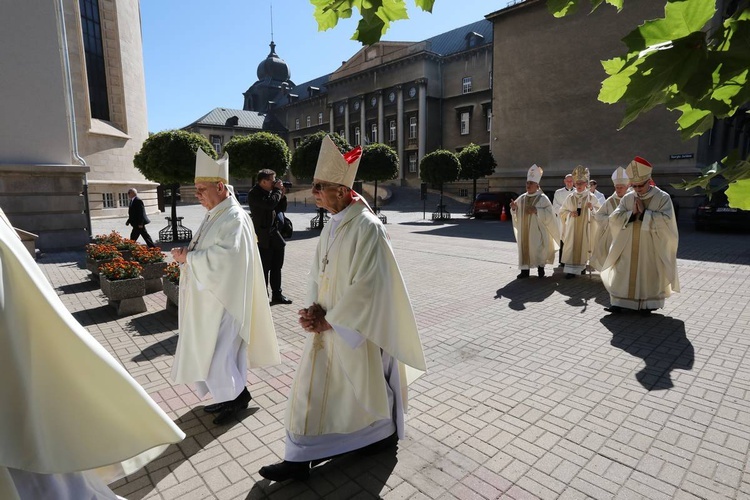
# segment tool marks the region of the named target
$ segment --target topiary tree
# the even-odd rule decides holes
[[[320,131],[305,138],[292,154],[291,165],[291,173],[299,180],[312,181],[317,162],[322,140],[325,135],[329,135],[333,141],[342,153],[346,153],[352,149],[348,142],[340,135],[335,133],[329,134],[323,131]]]
[[[442,219],[443,207],[443,187],[445,182],[452,182],[458,179],[461,169],[461,165],[457,156],[453,153],[447,150],[436,150],[424,156],[420,163],[420,178],[425,182],[430,184],[439,186],[440,194],[439,210]]]
[[[285,141],[277,135],[267,132],[258,132],[247,136],[235,136],[226,143],[225,150],[230,155],[232,174],[238,177],[245,178],[255,177],[258,171],[265,169],[270,169],[275,171],[279,178],[287,172],[291,159],[291,153]]]
[[[291,167],[291,172],[297,180],[312,181],[317,163],[322,141],[325,135],[329,135],[342,154],[348,152],[352,148],[344,138],[338,134],[328,134],[322,130],[305,138],[292,154]],[[322,229],[325,219],[325,209],[320,208],[319,213],[311,222],[310,229]]]
[[[374,207],[377,212],[377,182],[379,181],[394,179],[398,174],[398,156],[395,150],[386,144],[376,143],[363,147],[362,157],[360,161],[357,177],[364,181],[375,183]]]
[[[497,164],[489,149],[471,143],[457,154],[459,160],[461,169],[460,178],[473,181],[473,192],[472,201],[476,199],[477,191],[477,179],[492,174]]]
[[[149,136],[144,142],[140,151],[134,156],[134,166],[149,180],[170,186],[172,190],[171,215],[173,241],[177,241],[176,192],[180,183],[189,183],[193,181],[195,172],[195,160],[197,149],[200,148],[215,160],[217,155],[214,149],[205,137],[199,134],[180,130],[167,130]]]

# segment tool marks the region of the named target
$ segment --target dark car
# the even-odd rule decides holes
[[[171,203],[172,199],[172,189],[170,188],[164,188],[164,197],[165,203]],[[181,201],[181,196],[179,186],[176,191],[176,199],[178,202]]]
[[[478,194],[472,205],[470,215],[478,219],[484,217],[499,219],[504,206],[507,215],[510,220],[510,205],[511,201],[517,198],[518,194],[514,192],[486,192]]]
[[[725,189],[713,194],[710,199],[706,196],[696,208],[695,217],[695,229],[701,231],[719,229],[750,231],[750,211],[730,207]]]

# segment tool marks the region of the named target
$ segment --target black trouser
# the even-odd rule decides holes
[[[155,245],[151,237],[147,231],[145,224],[142,228],[136,227],[138,226],[133,226],[132,233],[131,231],[130,239],[137,242],[138,237],[142,235],[147,247],[154,247]]]
[[[271,243],[271,246],[267,248],[259,248],[266,286],[270,283],[273,296],[282,294],[281,279],[281,271],[284,261],[285,249],[284,245]]]

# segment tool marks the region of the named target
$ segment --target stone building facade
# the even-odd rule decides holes
[[[25,0],[9,0],[0,17],[0,67],[14,69],[0,72],[0,128],[3,137],[0,143],[0,205],[15,226],[39,234],[38,247],[44,249],[76,247],[88,241],[91,217],[126,216],[128,203],[127,188],[137,187],[150,213],[156,210],[156,185],[146,180],[133,166],[133,158],[148,135],[139,2],[119,0],[62,0],[47,2],[29,2]]]

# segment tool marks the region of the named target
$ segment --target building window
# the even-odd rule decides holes
[[[460,116],[460,133],[461,135],[465,135],[469,134],[469,127],[470,113],[468,112],[462,112]]]
[[[306,127],[310,127],[311,125],[311,119],[310,115],[307,115],[306,120]]]
[[[377,143],[378,141],[378,128],[376,123],[371,124],[371,142],[373,143]]]
[[[130,202],[130,200],[127,192],[120,192],[122,193],[118,193],[119,205],[121,207],[128,207]]]
[[[360,137],[360,127],[355,127],[354,136],[354,144],[359,145],[361,144]]]
[[[93,118],[109,121],[110,117],[109,108],[102,34],[98,0],[80,0],[80,10],[89,96],[92,119]]]
[[[102,193],[103,208],[115,208],[114,197],[113,193]]]
[[[324,113],[320,112],[318,114],[318,125],[322,125],[323,123],[323,114]]]
[[[488,108],[486,116],[486,130],[491,133],[492,117],[492,110]]]
[[[462,81],[462,93],[465,94],[470,93],[472,90],[472,78],[470,77],[464,77]]]
[[[409,118],[409,133],[408,138],[411,139],[415,139],[417,136],[417,118],[413,116]]]
[[[459,196],[462,197],[468,197],[468,188],[459,188]]]
[[[392,143],[396,141],[396,130],[397,132],[396,125],[396,121],[392,119],[389,123],[389,141]]]
[[[217,154],[221,154],[222,144],[222,136],[212,135],[210,137],[210,141]]]
[[[300,121],[298,117],[296,120],[295,118],[295,130],[299,130],[300,126]]]
[[[409,172],[412,173],[416,173],[417,171],[417,155],[413,153],[409,155],[408,163],[409,165]]]

